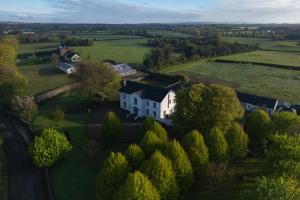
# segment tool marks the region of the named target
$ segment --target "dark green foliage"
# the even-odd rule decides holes
[[[151,131],[157,135],[161,140],[166,142],[168,140],[168,136],[166,131],[161,125],[161,124],[155,121],[155,123],[154,121],[150,127],[149,131]]]
[[[56,162],[70,152],[72,148],[71,144],[67,140],[66,136],[53,129],[44,129],[41,135],[34,138],[33,144],[32,145],[29,150],[33,160],[33,162],[36,166],[41,168],[44,167],[50,167]]]
[[[240,125],[236,123],[233,123],[229,129],[227,131],[226,136],[226,140],[228,144],[228,148],[229,156],[231,160],[235,160],[240,158],[244,158],[248,152],[248,136],[244,131]]]
[[[173,140],[168,143],[168,144],[165,150],[165,153],[167,157],[171,160],[174,172],[175,172],[178,185],[183,192],[187,191],[191,186],[193,181],[193,171],[192,166],[187,154],[178,141],[174,140]]]
[[[258,178],[256,184],[255,189],[252,194],[252,199],[261,200],[297,200],[299,197],[299,191],[297,191],[297,182],[294,180],[290,178],[284,177],[275,178],[261,177],[263,178]]]
[[[144,121],[143,122],[141,131],[143,136],[148,130],[150,130],[150,129],[153,125],[155,121],[154,118],[150,117],[146,117]]]
[[[213,128],[210,132],[208,136],[207,135],[207,140],[206,140],[208,145],[209,153],[211,161],[218,163],[220,163],[224,162],[228,160],[228,145],[225,138],[224,133],[218,128]]]
[[[292,137],[293,136],[275,134],[275,135],[271,137],[271,144],[268,149],[266,155],[267,153],[267,169],[266,171],[273,175],[281,176],[282,175],[286,175],[290,176],[299,177],[300,173],[300,137],[299,135]]]
[[[269,132],[270,120],[269,116],[265,111],[261,110],[257,110],[256,112],[250,113],[247,117],[246,115],[245,124],[245,130],[249,137],[251,145],[252,145],[254,149],[255,147],[260,148],[265,148],[266,142],[266,140],[270,131]]]
[[[119,191],[115,194],[113,199],[116,200],[160,200],[160,196],[157,191],[148,178],[138,171],[134,173],[129,174],[125,182],[121,187]]]
[[[143,150],[136,144],[131,144],[128,148],[125,153],[125,156],[130,165],[133,169],[138,169],[144,161],[145,159],[145,154]]]
[[[50,113],[51,120],[52,119],[56,121],[63,121],[65,116],[65,114],[63,110],[58,107],[56,107],[56,109]]]
[[[102,125],[102,130],[103,138],[106,140],[111,141],[119,137],[122,131],[121,123],[117,115],[113,112],[108,112],[105,117],[104,121]]]
[[[128,163],[125,157],[121,153],[117,153],[111,152],[110,156],[107,159],[104,163],[104,164],[97,178],[96,183],[96,195],[98,200],[111,200],[113,196],[120,187],[124,182],[130,171],[130,168]]]
[[[205,174],[206,171],[208,166],[209,159],[209,155],[207,146],[205,144],[203,136],[197,131],[195,130],[186,135],[183,139],[182,142],[183,146],[185,149],[188,155],[192,165],[193,169],[193,171],[197,174]]]
[[[295,126],[300,125],[300,117],[293,113],[289,112],[275,112],[271,117],[271,130],[273,134],[278,133],[282,134],[291,132],[291,129]]]
[[[140,145],[145,152],[149,155],[151,155],[154,151],[162,148],[163,145],[164,147],[165,142],[160,139],[156,134],[151,131],[147,131],[144,136],[140,143]]]
[[[177,186],[175,174],[172,168],[172,166],[171,161],[164,156],[158,151],[156,151],[149,160],[146,161],[142,166],[141,170],[143,174],[145,174],[156,188],[160,195],[162,200],[176,200],[178,197],[179,191],[179,187]]]

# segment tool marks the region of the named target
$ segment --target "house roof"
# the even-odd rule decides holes
[[[65,62],[61,62],[59,66],[61,69],[67,70],[71,68],[73,68],[75,67],[71,64]]]
[[[152,100],[157,102],[161,102],[165,97],[171,90],[169,89],[158,87],[141,83],[132,81],[126,81],[125,87],[124,84],[119,91],[125,93],[130,94],[135,93],[142,98]]]
[[[71,50],[68,48],[61,48],[60,51],[60,56],[65,56],[63,55],[69,51]]]
[[[254,105],[261,107],[265,107],[274,109],[278,101],[279,100],[275,99],[264,97],[259,96],[245,93],[239,92],[237,92],[237,96],[242,103],[246,103]]]

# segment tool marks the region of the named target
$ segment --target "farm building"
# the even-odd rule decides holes
[[[60,70],[67,74],[72,74],[76,72],[76,68],[74,64],[72,64],[65,62],[60,62],[59,67]]]
[[[75,64],[81,61],[79,54],[77,54],[74,50],[67,48],[60,48],[60,61],[61,61],[58,67],[60,70],[68,74],[72,74],[76,72],[76,68]]]
[[[124,63],[122,64],[108,64],[108,66],[109,66],[121,76],[123,77],[132,75],[136,74],[136,70],[132,69],[133,68],[128,65],[129,64]]]
[[[175,92],[172,90],[166,88],[162,88],[137,82],[131,81],[124,81],[123,85],[119,91],[120,97],[120,107],[129,112],[127,113],[136,119],[149,116],[167,125],[171,125],[171,120],[168,119],[168,116],[174,112],[174,108],[176,104],[175,97]]]

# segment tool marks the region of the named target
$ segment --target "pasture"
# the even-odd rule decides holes
[[[51,42],[47,43],[37,43],[21,44],[19,45],[18,54],[27,53],[33,53],[39,51],[47,51],[51,50],[56,49],[56,48],[59,43],[60,42]]]
[[[293,103],[300,103],[300,92],[299,88],[300,82],[300,72],[296,71],[259,66],[248,64],[232,64],[220,63],[201,61],[181,65],[172,66],[162,69],[160,72],[172,74],[184,74],[195,80],[207,82],[215,82],[220,83],[234,87],[239,91],[245,92],[262,96],[276,98],[289,101]]]
[[[84,39],[88,39],[97,41],[108,40],[114,40],[131,39],[142,39],[143,37],[131,35],[123,35],[111,34],[107,33],[105,34],[76,34],[71,36],[71,37]]]

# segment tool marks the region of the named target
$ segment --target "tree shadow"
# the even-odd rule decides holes
[[[57,68],[41,68],[43,69],[39,69],[38,74],[42,76],[48,76],[61,75],[64,73],[62,72]]]

